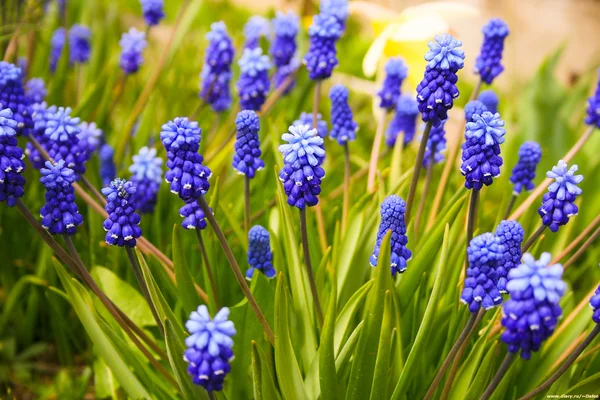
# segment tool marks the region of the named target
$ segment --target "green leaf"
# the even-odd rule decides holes
[[[487,350],[487,354],[483,360],[478,366],[477,373],[466,395],[465,400],[476,399],[485,391],[491,378],[495,372],[495,368],[497,368],[498,348],[499,343],[496,340],[491,347]]]
[[[343,343],[343,339],[353,331],[354,327],[351,325],[359,309],[362,305],[373,284],[374,278],[364,284],[360,289],[356,291],[352,297],[351,297],[337,317],[335,331],[334,339],[336,354],[339,354],[341,348]]]
[[[93,364],[94,378],[94,384],[95,396],[100,399],[109,397],[114,399],[118,398],[117,391],[120,386],[116,380],[114,375],[110,369],[101,357],[96,357]]]
[[[3,300],[3,311],[0,317],[0,333],[4,331],[5,326],[12,315],[18,303],[22,298],[24,291],[28,285],[35,285],[43,287],[47,287],[47,282],[44,281],[33,275],[24,275],[13,286],[8,294]]]
[[[329,301],[328,308],[321,336],[321,343],[319,349],[319,375],[321,394],[321,400],[335,400],[339,398],[335,364],[335,354],[334,337],[336,321],[336,280],[333,273],[330,280],[332,286],[330,292],[331,293]]]
[[[276,400],[281,398],[281,396],[277,390],[276,387],[271,369],[264,353],[254,340],[251,342],[252,350],[252,372],[254,392],[254,400]]]
[[[188,315],[198,307],[202,302],[195,288],[194,282],[190,272],[178,231],[178,226],[176,223],[173,227],[172,237],[173,253],[173,260],[179,298],[181,299],[186,315]]]
[[[392,353],[392,339],[394,335],[394,331],[393,327],[394,317],[392,311],[392,301],[390,291],[386,291],[385,300],[384,313],[379,344],[375,366],[375,372],[373,380],[370,399],[375,400],[388,398],[387,388],[390,369],[390,361]]]

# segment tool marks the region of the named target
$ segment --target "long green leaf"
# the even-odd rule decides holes
[[[335,364],[335,354],[334,337],[336,321],[336,298],[337,294],[336,285],[336,280],[332,273],[331,282],[331,287],[328,308],[321,336],[321,343],[319,349],[319,377],[322,400],[335,400],[339,398]]]
[[[254,393],[254,400],[276,400],[281,398],[281,397],[276,387],[270,367],[265,355],[261,348],[257,344],[254,340],[251,344],[252,348],[252,370]]]
[[[202,302],[195,288],[194,282],[192,278],[178,231],[178,225],[175,224],[172,232],[173,260],[179,298],[180,298],[183,304],[186,315],[188,315],[199,306]]]
[[[386,291],[384,313],[379,344],[375,366],[375,372],[373,380],[370,399],[375,400],[388,398],[387,387],[387,383],[389,376],[390,364],[390,360],[392,353],[393,324],[394,318],[392,311],[391,291]]]

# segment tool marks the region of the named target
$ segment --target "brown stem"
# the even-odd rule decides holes
[[[511,195],[511,200],[510,200],[506,211],[503,219],[506,220],[508,219],[512,209],[515,203],[518,196],[518,195],[513,193],[512,197]]]
[[[306,218],[306,208],[299,209],[300,217],[300,224],[301,230],[302,244],[304,256],[304,263],[306,268],[311,290],[315,306],[317,316],[317,320],[321,329],[323,325],[323,316],[313,272],[308,243],[307,225]]]
[[[530,248],[541,235],[546,228],[546,225],[541,225],[532,235],[526,242],[523,246],[521,251],[523,255]]]
[[[425,129],[422,136],[420,145],[417,156],[415,162],[412,179],[407,198],[406,205],[406,211],[405,216],[406,224],[410,223],[409,222],[415,195],[423,160],[427,142],[432,126],[431,120],[426,123]]]
[[[572,255],[563,265],[565,270],[573,264],[580,257],[584,254],[587,249],[600,235],[600,228],[598,228],[586,241],[577,252]]]
[[[574,249],[598,226],[600,225],[600,215],[598,215],[572,242],[558,255],[552,260],[551,265],[557,263]]]
[[[493,379],[479,400],[487,400],[491,397],[493,393],[512,364],[515,358],[516,354],[517,353],[509,352],[505,357],[499,369]]]

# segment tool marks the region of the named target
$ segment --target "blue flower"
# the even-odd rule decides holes
[[[353,114],[348,102],[348,98],[349,94],[348,89],[344,86],[340,84],[332,86],[329,95],[331,102],[331,110],[332,128],[330,136],[331,139],[335,139],[340,145],[344,145],[349,141],[355,140],[358,128],[358,124],[353,119]]]
[[[74,171],[67,167],[64,161],[60,159],[54,166],[49,160],[45,164],[46,168],[40,169],[41,175],[40,182],[45,186],[46,192],[45,196],[46,204],[40,209],[40,215],[42,219],[41,224],[51,235],[62,235],[60,234],[72,235],[76,233],[77,226],[81,225],[83,221],[83,217],[79,214],[75,200],[73,184],[76,178]]]
[[[505,22],[498,18],[493,18],[484,26],[482,30],[484,38],[480,54],[477,58],[475,64],[474,72],[479,75],[484,82],[491,84],[496,77],[505,69],[501,64],[502,54],[504,47],[504,39],[509,35],[509,30]]]
[[[274,37],[270,47],[270,53],[273,59],[274,63],[278,70],[282,67],[289,65],[293,58],[297,48],[296,39],[299,27],[299,19],[298,15],[292,12],[285,13],[277,12],[276,17],[273,19]]]
[[[508,273],[514,268],[521,264],[521,245],[524,239],[524,231],[520,224],[516,221],[508,220],[502,220],[496,229],[495,234],[503,248],[503,259],[499,262],[497,270],[498,274],[498,282],[497,287],[502,294],[507,292],[506,286]]]
[[[585,123],[591,126],[595,126],[600,129],[600,68],[598,71],[599,77],[597,87],[595,93],[588,100],[587,115],[585,119]]]
[[[97,126],[94,122],[89,123],[87,122],[82,122],[79,124],[80,132],[78,135],[79,143],[85,148],[89,156],[96,151],[99,147],[102,139],[103,132]]]
[[[349,15],[349,7],[348,0],[320,0],[320,10],[322,14],[326,14],[334,16],[341,25],[343,30],[345,28],[346,22]]]
[[[269,232],[263,227],[259,225],[255,225],[250,229],[248,234],[249,246],[247,254],[249,267],[246,273],[246,279],[251,280],[255,270],[261,271],[266,277],[271,278],[275,277],[276,272],[272,264],[272,257],[273,257],[270,245],[270,239]]]
[[[40,103],[44,101],[46,97],[47,92],[43,78],[32,78],[27,81],[25,89],[26,90],[26,94],[28,98],[30,103]]]
[[[395,57],[388,60],[385,66],[385,78],[381,89],[378,93],[380,100],[380,107],[390,111],[397,105],[400,95],[402,82],[408,76],[408,69],[405,64],[403,59],[399,57]]]
[[[184,359],[188,364],[188,372],[191,376],[194,384],[202,386],[209,392],[222,390],[223,382],[230,369],[229,363],[233,360],[233,342],[232,338],[236,333],[233,322],[229,320],[229,309],[225,307],[220,310],[211,321],[206,305],[200,305],[197,310],[191,313],[190,318],[186,323],[186,328],[191,335],[184,340],[187,347],[184,353]]]
[[[514,186],[513,189],[513,194],[517,195],[524,191],[530,191],[535,187],[533,180],[535,179],[537,166],[541,159],[542,153],[540,145],[535,142],[526,142],[520,146],[518,154],[519,158],[517,163],[513,169],[510,179]]]
[[[30,99],[26,96],[23,84],[23,74],[21,69],[8,62],[0,61],[0,104],[9,109],[13,112],[13,119],[17,122],[18,126],[17,134],[28,135],[30,130],[33,126],[31,118]]]
[[[231,104],[230,86],[231,74],[231,67],[234,56],[234,50],[231,39],[228,34],[225,24],[221,21],[211,24],[211,30],[207,33],[206,37],[209,43],[205,53],[205,61],[200,77],[202,82],[199,96],[210,105],[213,111],[220,112],[227,110]]]
[[[100,146],[98,154],[100,162],[100,170],[99,172],[104,186],[108,186],[116,177],[116,166],[113,159],[114,153],[114,149],[108,144],[104,144]]]
[[[322,80],[330,77],[334,68],[338,63],[335,45],[342,33],[342,26],[334,16],[327,14],[319,14],[314,16],[312,24],[309,29],[310,42],[308,51],[304,59],[304,63],[309,73],[310,80]]]
[[[595,323],[600,324],[600,286],[598,286],[598,287],[594,294],[590,299],[590,305],[593,310],[593,316],[592,318]]]
[[[443,120],[438,127],[432,127],[426,145],[426,149],[423,160],[423,167],[426,168],[429,166],[433,152],[433,163],[436,164],[442,162],[445,158],[442,153],[446,148],[446,136],[445,127],[446,120]]]
[[[380,247],[383,239],[388,231],[392,231],[391,240],[391,252],[390,265],[392,277],[398,272],[403,273],[407,267],[407,262],[411,259],[412,255],[411,251],[407,248],[408,239],[406,233],[405,215],[406,207],[406,203],[399,197],[395,195],[389,195],[383,202],[380,209],[381,219],[373,252],[370,258],[370,265],[374,267],[378,265],[378,261],[380,254]]]
[[[62,50],[65,44],[66,40],[66,30],[62,27],[58,27],[54,32],[51,39],[50,46],[51,44],[50,57],[50,70],[53,74],[55,72],[59,61],[61,56]]]
[[[16,121],[13,117],[13,112],[8,108],[3,108],[0,103],[0,138],[15,137],[17,134],[18,125]]]
[[[486,111],[490,111],[487,107],[482,101],[478,100],[472,100],[467,103],[464,108],[465,114],[465,118],[466,122],[473,122],[473,115],[482,115]]]
[[[498,95],[491,89],[481,91],[477,99],[482,102],[487,108],[487,110],[493,113],[496,113],[498,109],[499,101]]]
[[[505,329],[500,339],[508,345],[508,351],[513,353],[520,352],[522,358],[529,359],[532,351],[538,351],[543,341],[550,337],[554,330],[558,320],[563,315],[559,302],[565,291],[566,285],[562,280],[563,267],[559,264],[548,266],[552,256],[548,253],[543,253],[538,262],[528,253],[523,256],[523,263],[509,272],[507,287],[511,298],[503,305],[501,322]]]
[[[235,121],[237,131],[235,147],[235,153],[232,166],[239,174],[248,176],[250,178],[254,178],[256,171],[260,170],[264,168],[264,161],[259,157],[261,156],[260,143],[258,133],[260,129],[260,122],[258,117],[254,111],[248,110],[244,110],[238,113]]]
[[[31,108],[33,113],[32,116],[33,128],[31,131],[32,136],[40,143],[41,147],[45,149],[52,146],[52,141],[44,135],[47,120],[46,115],[57,111],[57,107],[53,106],[48,107],[45,102],[33,104]],[[26,146],[26,153],[34,168],[39,169],[43,167],[46,161],[33,144],[29,140]]]
[[[264,17],[256,15],[251,17],[244,26],[244,32],[245,40],[244,47],[249,49],[253,49],[260,46],[260,38],[263,37],[269,38],[271,29],[270,25],[270,21]]]
[[[295,126],[307,125],[312,128],[313,120],[313,114],[306,112],[302,112],[298,120],[295,120],[292,125]],[[321,115],[319,112],[317,115],[317,130],[318,134],[321,138],[325,138],[328,134],[328,126],[327,121],[323,120]]]
[[[46,128],[43,134],[51,141],[62,143],[70,143],[80,133],[81,129],[78,125],[80,121],[80,118],[70,116],[71,108],[60,107],[54,112],[46,113]]]
[[[404,133],[403,145],[405,146],[412,142],[416,129],[416,119],[419,113],[417,101],[411,96],[401,94],[395,107],[395,114],[386,131],[386,144],[391,147],[395,145],[397,137],[400,132]]]
[[[481,114],[474,114],[471,121],[466,124],[466,135],[467,139],[473,139],[487,146],[492,146],[504,143],[504,137],[506,132],[504,126],[505,124],[498,113],[493,114],[488,111],[486,111]]]
[[[271,64],[267,55],[263,55],[261,47],[251,49],[245,48],[243,54],[239,62],[241,73],[237,85],[240,101],[241,108],[256,111],[260,110],[265,101],[270,88],[270,82],[268,72],[271,67]]]
[[[204,213],[196,199],[187,199],[185,205],[180,208],[179,211],[180,216],[183,218],[182,227],[189,230],[194,229],[205,229],[207,225]]]
[[[435,40],[428,43],[429,50],[424,57],[427,62],[427,69],[435,69],[439,71],[447,70],[451,70],[455,72],[464,67],[464,62],[465,56],[464,51],[459,47],[462,46],[462,42],[455,39],[450,34],[435,35]]]
[[[13,207],[16,203],[16,200],[23,196],[24,190],[25,180],[22,175],[25,168],[24,155],[18,144],[16,136],[18,124],[14,118],[11,110],[0,105],[0,202],[6,202],[9,207]]]
[[[201,130],[199,127],[197,122],[191,121],[186,117],[179,117],[162,125],[162,130],[160,133],[160,138],[167,151],[176,150],[187,150],[197,152],[199,148],[199,144],[201,139]]]
[[[143,14],[145,21],[148,26],[154,26],[159,24],[161,20],[165,17],[163,0],[140,0],[141,5]]]
[[[90,39],[91,33],[89,28],[79,24],[75,24],[69,29],[70,64],[83,63],[88,61],[90,57]]]
[[[283,184],[285,192],[288,197],[288,204],[303,210],[306,205],[313,206],[318,203],[318,195],[321,191],[321,180],[326,175],[321,165],[325,156],[325,151],[323,147],[323,139],[318,135],[316,130],[311,128],[307,125],[289,126],[289,133],[282,134],[282,139],[288,143],[279,146],[279,150],[284,156],[284,166],[278,175]]]
[[[103,225],[106,232],[105,240],[107,244],[123,247],[135,247],[137,238],[141,236],[142,232],[139,226],[141,219],[139,215],[135,212],[135,206],[132,200],[131,196],[135,194],[136,188],[132,182],[117,178],[106,187],[101,190],[102,194],[106,197],[107,203],[105,207],[108,216]]]
[[[451,70],[426,69],[423,79],[417,87],[417,94],[418,108],[424,122],[431,122],[433,126],[439,126],[442,120],[448,119],[447,113],[453,106],[455,97],[456,98],[460,95],[456,84],[458,80],[456,73]]]
[[[137,190],[132,196],[132,201],[135,205],[136,209],[141,213],[150,213],[154,211],[158,193],[162,179],[162,166],[163,160],[156,156],[156,148],[141,147],[137,155],[133,155],[133,163],[128,169],[132,173],[131,182],[135,185]]]
[[[290,75],[296,71],[300,66],[300,62],[298,58],[293,57],[289,64],[277,68],[274,74],[273,78],[273,82],[275,89],[279,89]],[[283,93],[284,96],[288,94],[295,86],[295,78],[286,88]]]
[[[142,54],[147,45],[146,34],[131,27],[129,31],[123,34],[119,42],[121,48],[120,63],[119,65],[125,74],[132,74],[138,71],[144,60]]]
[[[486,311],[502,303],[502,297],[498,288],[499,274],[499,264],[503,261],[505,249],[501,243],[499,238],[490,233],[485,233],[472,239],[467,249],[468,265],[464,288],[461,297],[461,301],[468,305],[471,313],[477,313],[482,306]]]
[[[576,197],[582,193],[582,189],[577,186],[583,179],[583,175],[574,175],[578,169],[578,165],[573,165],[569,170],[567,164],[563,160],[559,160],[558,164],[546,173],[546,177],[555,180],[548,186],[548,192],[544,195],[541,206],[538,211],[544,225],[548,226],[552,232],[558,231],[559,227],[566,224],[571,216],[577,215],[578,211],[578,207],[574,203]]]

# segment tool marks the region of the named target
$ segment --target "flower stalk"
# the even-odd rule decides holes
[[[480,400],[487,400],[490,398],[501,381],[512,364],[516,356],[516,353],[510,352],[505,356],[497,372],[492,381],[482,395]]]
[[[531,236],[525,243],[521,249],[521,253],[523,254],[529,250],[529,249],[541,235],[543,233],[547,226],[545,225],[541,225]]]
[[[318,294],[311,261],[308,240],[307,228],[306,213],[306,208],[299,209],[300,219],[301,235],[302,239],[302,243],[304,258],[304,262],[306,269],[309,281],[314,303],[317,316],[317,320],[321,329],[323,326],[323,316]]]
[[[406,222],[409,223],[413,204],[420,173],[422,166],[427,143],[432,126],[432,122],[428,121],[425,126],[425,130],[424,130],[414,167],[413,172],[411,183],[408,194],[406,204]]]
[[[348,220],[350,197],[350,191],[351,169],[350,156],[348,143],[345,143],[343,147],[344,147],[344,171],[343,194],[342,216],[341,231],[345,232],[348,224]]]

